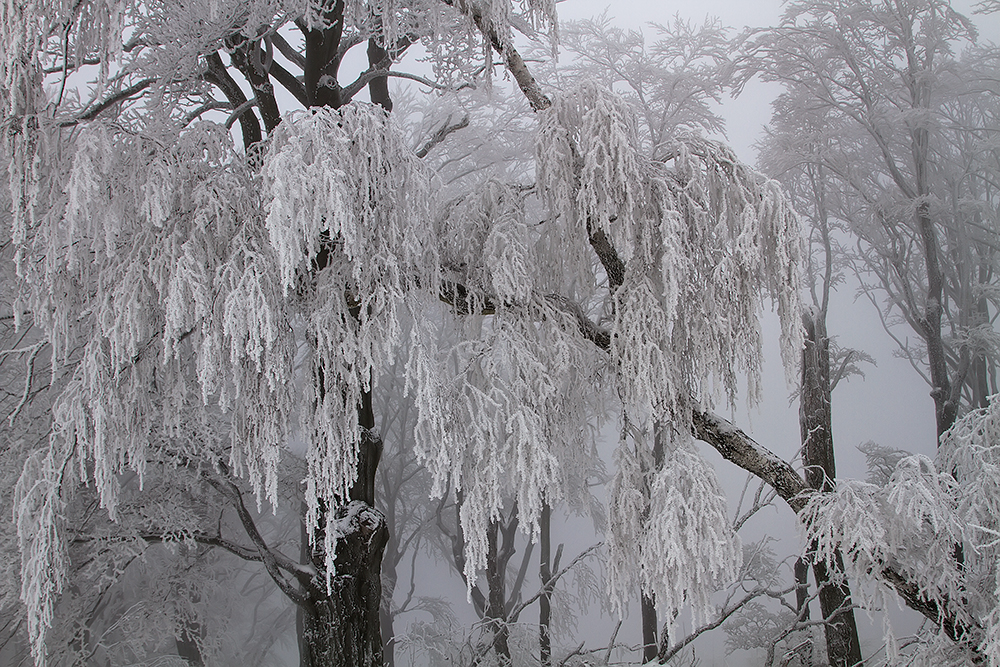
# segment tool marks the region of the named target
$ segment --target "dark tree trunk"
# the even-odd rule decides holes
[[[659,653],[657,613],[655,606],[655,597],[643,591],[640,596],[640,602],[643,650],[643,663],[655,660]],[[665,435],[663,425],[659,422],[654,422],[653,469],[647,472],[648,488],[652,487],[652,479],[662,467],[665,455],[664,440]]]
[[[381,513],[360,499],[336,509],[338,517],[347,524],[347,533],[339,538],[335,560],[336,572],[331,581],[332,591],[328,594],[323,581],[316,581],[316,590],[311,590],[306,604],[302,605],[302,634],[300,640],[300,667],[383,667],[383,651],[379,615],[382,593],[380,572],[382,555],[388,536],[385,520]],[[324,555],[317,551],[312,556],[313,564],[322,567]]]
[[[494,520],[490,523],[487,534],[487,570],[488,596],[485,617],[489,627],[493,633],[493,649],[501,665],[511,665],[511,657],[508,640],[509,636],[506,614],[505,575],[505,564],[498,553],[498,542],[499,522]]]
[[[369,83],[369,95],[372,103],[380,105],[388,112],[392,111],[393,105],[388,88],[388,77],[375,77]],[[370,67],[377,69],[387,69],[391,63],[391,57],[378,41],[373,38],[368,42],[367,54]]]
[[[539,623],[540,663],[541,667],[551,667],[551,637],[550,632],[551,610],[551,544],[551,509],[547,502],[542,508],[540,520],[540,578],[542,589],[542,594],[539,600]]]
[[[308,550],[308,559],[319,574],[305,589],[306,600],[302,604],[299,625],[300,667],[383,667],[383,647],[380,617],[382,600],[381,562],[389,535],[385,516],[375,508],[375,475],[382,451],[382,442],[374,430],[375,422],[371,392],[364,392],[357,417],[362,435],[359,451],[357,479],[350,490],[349,499],[327,510],[334,512],[341,534],[336,541],[335,570],[328,591],[324,577],[326,556],[321,549],[323,535],[314,526],[313,548]],[[321,396],[324,389],[321,373],[318,380]]]
[[[177,655],[182,658],[192,667],[204,667],[205,663],[200,650],[196,637],[203,634],[202,629],[198,624],[190,623],[186,623],[179,637],[175,637],[175,643]]]
[[[796,610],[797,616],[800,621],[804,621],[809,620],[810,616],[808,605],[808,576],[809,566],[808,561],[801,557],[796,560],[794,567],[794,573],[796,585]]]
[[[825,316],[806,313],[803,317],[805,332],[805,344],[802,360],[802,380],[800,400],[800,424],[806,480],[811,489],[833,491],[836,474],[832,434],[829,339],[826,335]],[[831,580],[843,580],[843,563],[841,555],[837,550],[834,564],[835,572],[830,572],[824,562],[814,562],[813,569],[823,618],[829,620],[824,627],[829,660],[833,667],[852,667],[863,661],[854,613],[851,607],[851,593],[846,581],[835,585]]]
[[[652,661],[656,659],[658,655],[657,618],[654,598],[642,592],[641,599],[641,616],[643,647],[643,663]]]

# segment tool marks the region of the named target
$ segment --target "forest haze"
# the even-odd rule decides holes
[[[731,661],[768,665],[1000,665],[1000,400],[995,400],[1000,336],[1000,48],[976,27],[1000,8],[986,0],[964,15],[947,0],[802,0],[786,3],[775,26],[735,30],[714,19],[651,16],[642,30],[622,29],[609,15],[560,23],[554,0],[20,0],[0,6],[2,158],[7,168],[0,199],[0,533],[0,663],[14,665],[293,665],[306,666],[699,664],[698,643],[724,645]],[[912,452],[866,438],[867,473],[844,475],[838,396],[876,363],[871,351],[842,344],[857,309],[881,325],[871,348],[889,349],[908,366],[898,386],[922,385],[931,400],[905,411],[898,429],[924,422],[937,452]],[[763,83],[776,96],[752,166],[718,138],[727,128],[719,105]],[[800,429],[796,443],[756,441],[738,417],[748,410],[764,421],[793,410]],[[779,356],[790,397],[763,394]],[[885,619],[878,643],[859,630],[873,616]]]

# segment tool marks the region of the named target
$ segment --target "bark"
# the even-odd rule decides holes
[[[389,536],[386,518],[375,507],[375,477],[382,450],[382,442],[376,431],[371,391],[363,393],[358,412],[358,426],[362,435],[358,456],[357,478],[349,492],[349,497],[325,511],[334,511],[339,533],[329,588],[325,582],[326,556],[320,547],[324,538],[321,528],[309,527],[314,531],[308,556],[312,566],[319,574],[304,587],[305,600],[300,603],[301,617],[299,625],[300,667],[335,667],[343,665],[354,667],[383,667],[383,646],[380,615],[382,600],[381,562]],[[326,389],[321,368],[316,379],[321,396]]]
[[[657,620],[655,602],[652,596],[642,593],[640,603],[643,646],[643,663],[654,661],[658,655]]]
[[[836,474],[832,432],[829,340],[826,332],[825,313],[804,313],[805,343],[802,358],[802,376],[800,400],[800,425],[806,481],[810,488],[825,492],[834,491]],[[824,629],[830,663],[835,667],[852,667],[862,662],[862,658],[855,617],[851,604],[851,591],[843,576],[843,561],[839,550],[835,555],[835,568],[831,572],[823,562],[812,563],[823,618],[827,620]],[[803,593],[799,588],[796,598]]]
[[[644,663],[655,660],[660,652],[657,633],[658,623],[654,596],[643,591],[640,596],[640,605]],[[661,469],[664,459],[664,440],[663,425],[657,421],[654,425],[653,462],[653,470],[647,471],[650,487],[652,483],[652,477]],[[596,249],[603,243],[600,239],[605,239],[603,232],[599,230],[597,234],[591,234],[591,242]],[[609,275],[609,282],[613,285],[620,285],[624,272],[622,271],[619,278]],[[663,645],[666,646],[666,640]]]
[[[204,667],[205,663],[200,651],[198,644],[195,638],[200,632],[198,627],[195,624],[186,625],[181,632],[181,637],[175,637],[175,645],[178,656],[182,658],[192,667]]]
[[[808,607],[808,574],[809,568],[808,563],[805,559],[800,557],[796,561],[794,568],[794,573],[796,584],[796,612],[799,619],[806,621],[810,619],[810,613]]]
[[[346,532],[338,541],[335,560],[336,572],[332,579],[329,594],[323,581],[316,581],[302,607],[302,635],[300,639],[300,667],[383,667],[383,653],[379,614],[382,591],[380,572],[382,554],[389,535],[382,513],[360,500],[355,500],[335,510]],[[325,555],[315,549],[310,557],[321,573]]]
[[[493,649],[501,665],[511,665],[511,657],[508,640],[509,634],[506,615],[505,582],[505,563],[502,554],[498,553],[498,542],[499,522],[492,520],[487,533],[487,573],[488,595],[485,616],[487,623],[493,634]]]
[[[383,76],[374,78],[368,83],[370,99],[372,103],[380,105],[388,112],[392,111],[393,105],[388,88],[388,77]],[[387,69],[392,62],[386,50],[373,38],[368,41],[367,54],[369,66],[376,69]]]
[[[539,599],[539,623],[540,663],[541,667],[551,667],[551,637],[550,632],[551,610],[551,529],[550,525],[551,517],[551,508],[546,502],[542,508],[539,524],[540,532],[540,580],[542,588],[542,593]]]

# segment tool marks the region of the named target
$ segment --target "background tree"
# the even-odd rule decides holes
[[[984,186],[995,171],[985,137],[995,125],[996,96],[982,67],[996,68],[994,51],[973,50],[958,60],[952,50],[976,38],[971,22],[953,10],[948,2],[921,1],[892,3],[842,2],[836,4],[800,2],[790,5],[780,27],[752,35],[745,46],[747,72],[785,85],[783,137],[793,130],[793,123],[810,123],[810,113],[796,118],[791,108],[806,105],[822,114],[827,143],[804,159],[840,195],[828,199],[829,215],[844,221],[858,246],[853,256],[863,286],[901,350],[930,385],[939,436],[950,427],[964,405],[981,405],[987,388],[983,382],[991,373],[992,328],[987,295],[992,292],[995,231],[979,217],[986,210],[996,211],[995,189]],[[922,339],[924,350],[912,349],[893,325],[904,322]]]
[[[787,92],[775,102],[770,128],[761,146],[760,166],[782,183],[799,213],[809,222],[805,276],[812,304],[802,312],[805,337],[798,394],[803,467],[807,483],[815,490],[833,491],[837,479],[832,420],[832,393],[838,382],[853,373],[860,373],[858,362],[874,360],[858,351],[839,349],[828,333],[827,323],[832,289],[844,282],[845,249],[841,246],[845,226],[835,215],[839,193],[832,185],[820,156],[828,153],[836,142],[835,123],[829,123],[824,109],[812,112],[811,100],[803,100]],[[848,584],[843,578],[843,565],[832,564],[838,568],[831,578],[823,561],[813,564],[822,617],[833,622],[824,628],[827,641],[827,655],[832,665],[855,665],[863,659]],[[807,563],[803,562],[795,570],[800,586],[807,583]],[[800,594],[804,604],[805,589]],[[808,618],[808,607],[803,613]]]

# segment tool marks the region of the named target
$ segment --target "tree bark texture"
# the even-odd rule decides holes
[[[654,598],[643,591],[640,603],[643,647],[642,648],[643,655],[642,662],[647,663],[656,660],[659,650],[657,632],[657,618]]]
[[[540,580],[542,588],[542,593],[539,599],[539,625],[540,663],[541,667],[551,667],[551,636],[550,632],[551,610],[551,581],[552,577],[551,566],[551,508],[547,502],[542,508],[539,524],[540,536]]]
[[[331,590],[328,595],[324,581],[317,581],[303,608],[300,666],[305,667],[383,667],[383,652],[379,615],[382,592],[380,572],[383,551],[388,538],[386,523],[381,513],[363,501],[355,500],[334,510],[346,529],[338,541],[335,560],[336,572],[331,581]],[[315,549],[312,555],[313,565],[322,566],[325,556]]]
[[[492,646],[500,665],[511,665],[511,655],[508,641],[509,637],[506,609],[505,580],[506,560],[498,551],[498,542],[499,522],[494,520],[490,523],[487,534],[487,571],[488,595],[485,619],[493,634]]]
[[[804,313],[805,343],[802,359],[802,379],[800,392],[800,426],[806,482],[813,489],[826,492],[834,491],[836,474],[832,432],[832,422],[829,339],[827,335],[824,313]],[[834,572],[829,570],[825,562],[813,562],[813,572],[817,587],[822,616],[827,622],[824,627],[829,659],[832,667],[853,667],[862,662],[862,658],[855,617],[851,604],[851,591],[843,576],[843,561],[839,550],[835,556]]]

